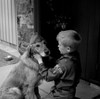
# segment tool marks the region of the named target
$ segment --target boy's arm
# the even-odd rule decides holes
[[[43,78],[48,81],[52,81],[56,79],[62,75],[65,69],[64,70],[64,66],[61,66],[62,64],[65,65],[65,61],[61,62],[63,63],[57,64],[54,68],[50,68],[48,69],[43,66],[43,62],[41,58],[40,57],[36,57],[36,58],[38,61],[38,62],[41,66],[39,67],[42,67],[39,72],[39,73],[42,77]]]
[[[58,65],[57,65],[53,68],[51,68],[47,70],[45,68],[41,73],[41,74],[43,77],[43,79],[44,77],[46,81],[52,81],[56,79],[62,75],[63,73],[63,69]]]

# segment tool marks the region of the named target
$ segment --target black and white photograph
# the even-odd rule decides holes
[[[99,0],[0,0],[0,99],[100,99],[100,4]]]

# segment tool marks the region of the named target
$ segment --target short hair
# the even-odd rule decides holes
[[[64,45],[64,47],[69,46],[75,49],[78,47],[82,39],[79,33],[78,33],[74,30],[65,30],[67,31],[63,31],[59,32],[56,39],[60,42],[62,42],[60,43]]]

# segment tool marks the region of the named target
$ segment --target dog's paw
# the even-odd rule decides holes
[[[8,93],[21,95],[21,92],[19,88],[15,87],[11,88],[8,90]]]

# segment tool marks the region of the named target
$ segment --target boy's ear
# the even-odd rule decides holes
[[[67,52],[69,52],[71,51],[71,48],[68,46],[67,48],[66,46]]]

